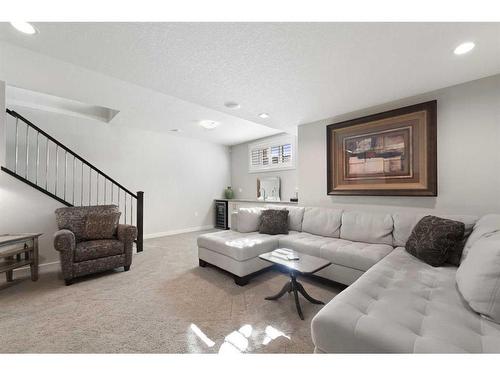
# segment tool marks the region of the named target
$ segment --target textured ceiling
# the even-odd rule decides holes
[[[35,23],[40,33],[33,37],[21,35],[5,23],[0,25],[0,38],[14,44],[168,94],[172,96],[257,123],[284,130],[292,130],[298,125],[358,109],[499,73],[500,69],[500,23],[229,23]],[[477,44],[472,53],[460,57],[453,54],[454,47],[467,39]],[[237,111],[224,108],[225,101],[238,101],[242,106]],[[265,111],[272,116],[264,121],[256,115]]]

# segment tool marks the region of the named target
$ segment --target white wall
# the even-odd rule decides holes
[[[4,146],[6,142],[6,132],[5,123],[6,119],[5,106],[5,97],[6,91],[5,82],[0,80],[0,165],[4,165],[5,161],[5,151]]]
[[[249,162],[248,157],[248,145],[250,142],[237,145],[231,147],[231,181],[232,187],[235,193],[235,198],[254,199],[257,197],[257,178],[276,176],[280,176],[281,186],[281,200],[286,201],[295,196],[295,192],[298,187],[298,181],[297,177],[298,173],[297,168],[288,170],[253,173],[248,173],[248,168]],[[262,139],[272,139],[272,137]]]
[[[224,187],[230,184],[230,157],[228,147],[198,140],[172,135],[165,131],[142,130],[140,126],[150,120],[134,107],[134,90],[144,90],[139,87],[65,63],[26,51],[19,53],[13,48],[0,58],[0,79],[12,85],[108,106],[122,110],[115,120],[108,124],[96,121],[18,107],[14,108],[43,129],[132,191],[144,190],[145,194],[144,218],[146,235],[213,225],[213,199],[222,197]],[[52,236],[56,229],[54,210],[62,205],[58,202],[2,172],[0,176],[0,232],[45,232],[40,242],[42,263],[58,260],[58,255],[52,247]],[[161,121],[167,129],[177,127],[166,119],[155,118],[150,121]]]
[[[494,76],[383,105],[300,126],[298,131],[300,204],[308,206],[329,206],[333,205],[368,206],[372,209],[387,210],[387,206],[394,208],[435,210],[442,212],[472,214],[480,215],[492,212],[500,213],[500,75]],[[328,196],[326,184],[326,126],[330,124],[433,99],[438,99],[437,123],[438,197],[380,197]]]

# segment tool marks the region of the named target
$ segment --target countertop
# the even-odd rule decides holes
[[[298,202],[282,201],[266,201],[248,198],[247,199],[241,198],[243,199],[228,199],[222,198],[224,199],[214,199],[216,200],[220,200],[230,202],[240,202],[253,203],[266,204],[287,205],[298,205]]]

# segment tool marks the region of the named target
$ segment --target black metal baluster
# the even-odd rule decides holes
[[[58,178],[58,164],[59,166],[58,153],[59,145],[56,144],[56,152],[55,156],[56,160],[56,166],[55,183],[55,195],[57,196]]]
[[[76,163],[76,159],[77,158],[73,157],[73,162],[72,179],[72,203],[74,206],[75,202],[75,179]]]
[[[17,117],[16,119],[16,123],[15,140],[15,167],[14,169],[17,174],[18,171],[18,123],[19,119]]]
[[[96,178],[97,182],[95,183],[97,183],[96,190],[96,204],[99,205],[99,173],[97,173]]]
[[[118,204],[117,204],[120,212],[120,187],[117,187],[118,191],[117,196],[118,194],[117,201],[118,199]]]
[[[84,173],[83,160],[81,163],[81,195],[80,206],[83,206],[83,190],[84,178]]]
[[[29,160],[29,127],[26,123],[26,164],[25,177],[28,181]]]
[[[90,207],[91,203],[91,181],[92,173],[91,173],[92,171],[90,165],[89,168],[89,199],[88,204]]]
[[[49,144],[49,140],[47,137],[46,146],[46,162],[45,181],[45,190],[48,190],[48,177],[49,165],[50,153],[49,148],[50,150]]]
[[[67,170],[67,151],[65,150],[65,159],[64,176],[64,181],[63,186],[64,190],[63,195],[63,199],[66,200],[66,188]]]
[[[35,184],[38,185],[38,181],[39,165],[39,161],[40,157],[39,152],[39,133],[37,130],[36,146],[37,150],[36,159],[36,171],[35,180]]]

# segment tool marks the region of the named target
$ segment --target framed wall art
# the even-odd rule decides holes
[[[376,195],[399,196],[437,196],[437,156],[436,131],[437,101],[431,101],[414,105],[364,117],[338,123],[327,126],[327,194],[332,195]]]

